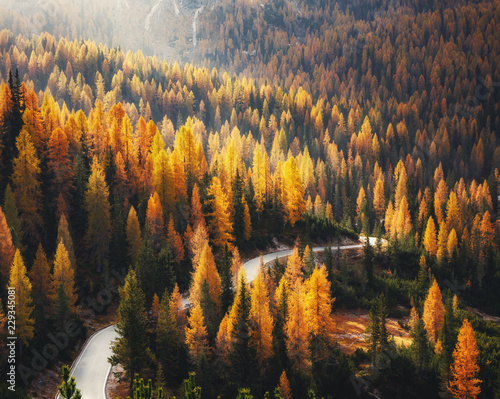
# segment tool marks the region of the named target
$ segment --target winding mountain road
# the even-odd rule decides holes
[[[82,351],[73,364],[71,369],[71,373],[75,378],[77,388],[81,390],[82,399],[106,399],[105,389],[108,377],[111,367],[107,360],[111,353],[111,342],[119,337],[113,325],[107,327],[94,333],[88,340]],[[250,282],[254,280],[258,274],[261,258],[260,256],[245,262],[244,266],[247,276],[247,281]],[[287,257],[291,254],[292,250],[283,250],[267,254],[262,256],[264,264],[279,258]],[[340,246],[340,250],[357,249],[362,248],[363,244],[348,245]],[[320,252],[324,250],[324,247],[314,247],[312,252]],[[377,238],[369,237],[370,243],[374,245]],[[188,305],[187,298],[183,302],[184,306]],[[362,242],[366,238],[361,238]],[[336,249],[335,245],[331,249]]]

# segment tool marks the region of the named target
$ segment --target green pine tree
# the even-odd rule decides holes
[[[239,172],[237,169],[236,174],[233,183],[233,200],[234,216],[233,231],[237,244],[241,244],[244,243],[244,211],[242,199],[243,191],[243,182],[239,174]]]
[[[443,391],[446,392],[447,383],[450,379],[450,366],[453,360],[453,353],[457,340],[457,324],[453,309],[451,293],[448,289],[447,298],[445,304],[445,311],[443,323],[439,337],[442,347],[441,355],[439,361],[440,374],[442,387]]]
[[[379,354],[380,338],[380,324],[379,313],[377,308],[374,304],[368,313],[369,321],[368,325],[366,329],[366,333],[368,333],[368,340],[370,344],[370,348],[372,359],[372,364],[376,368],[377,358]]]
[[[412,357],[416,368],[420,371],[424,370],[427,366],[429,358],[429,344],[423,320],[419,318],[414,329],[411,334],[413,341],[410,347]]]
[[[185,399],[201,399],[201,387],[197,386],[195,380],[196,373],[192,372],[189,374],[189,378],[184,380],[184,385]]]
[[[156,291],[156,287],[158,278],[157,267],[157,261],[149,238],[145,235],[140,252],[139,251],[138,259],[135,266],[135,270],[147,303],[150,304],[153,296]]]
[[[173,254],[167,243],[162,248],[158,254],[156,288],[155,292],[164,292],[166,289],[170,294],[174,289],[175,285],[177,281],[176,274],[174,268]]]
[[[63,379],[62,383],[58,388],[58,392],[62,398],[69,399],[81,399],[82,397],[79,389],[76,388],[75,378],[70,376],[70,368],[66,365],[62,365],[62,379]]]
[[[56,328],[60,331],[64,331],[66,323],[71,315],[70,305],[69,300],[62,282],[57,289],[57,295],[55,303],[55,318]]]
[[[374,270],[374,252],[373,248],[370,243],[370,240],[367,238],[364,246],[363,247],[364,251],[363,264],[366,275],[368,282],[369,287],[373,287],[374,277],[373,268]]]
[[[134,270],[130,270],[126,277],[124,285],[120,290],[119,321],[116,326],[119,337],[112,345],[112,349],[113,355],[108,359],[112,365],[121,364],[125,371],[116,375],[121,380],[129,380],[131,390],[133,386],[133,378],[137,372],[142,371],[150,366],[152,358],[152,354],[148,346],[147,327],[147,323],[144,294],[141,288],[136,274]]]
[[[224,314],[226,313],[233,302],[234,296],[234,289],[232,276],[231,271],[231,256],[226,244],[224,253],[221,261],[219,265],[220,274],[221,282],[221,304],[222,306],[221,313]]]
[[[253,380],[253,376],[257,369],[255,348],[252,346],[250,338],[250,319],[249,321],[251,302],[245,275],[240,278],[238,292],[239,299],[236,311],[237,316],[232,334],[233,336],[233,345],[230,357],[231,370],[233,374],[233,382],[239,386],[248,386]]]
[[[158,320],[157,337],[158,359],[163,370],[168,370],[168,382],[173,384],[179,379],[179,355],[178,332],[177,321],[175,316],[170,307],[170,300],[168,290],[165,290],[160,303],[160,312]]]

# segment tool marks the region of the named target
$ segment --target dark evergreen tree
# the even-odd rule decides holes
[[[453,309],[452,299],[450,291],[448,291],[445,306],[445,312],[442,326],[439,337],[442,349],[441,350],[441,355],[439,359],[439,364],[442,389],[446,393],[446,388],[451,376],[450,371],[450,366],[453,360],[453,353],[457,339],[457,324]]]
[[[113,229],[111,243],[111,258],[110,256],[111,263],[110,267],[118,267],[126,263],[126,221],[124,217],[123,210],[119,197],[115,194],[114,198],[114,202],[112,206]]]
[[[333,252],[331,246],[327,246],[324,248],[323,259],[323,263],[325,264],[328,274],[328,280],[331,282],[335,281],[334,280],[334,257]]]
[[[80,390],[76,388],[75,377],[70,377],[70,368],[66,365],[62,365],[62,379],[63,379],[62,383],[58,388],[58,392],[61,397],[65,399],[80,399],[82,398]]]
[[[370,344],[370,349],[373,367],[377,367],[377,358],[379,354],[380,338],[380,321],[377,306],[373,305],[369,312],[368,319],[369,317],[369,321],[366,331],[369,335],[368,340]]]
[[[413,339],[413,341],[410,347],[412,358],[414,363],[417,370],[422,371],[427,367],[429,359],[430,352],[429,351],[429,344],[423,320],[422,318],[419,318],[411,334]]]
[[[124,373],[118,372],[117,376],[121,380],[129,380],[131,390],[133,386],[133,378],[137,372],[143,371],[149,368],[153,357],[148,345],[147,330],[147,322],[145,306],[145,298],[135,271],[132,268],[128,273],[123,287],[119,289],[120,296],[119,315],[119,321],[116,326],[116,328],[119,338],[113,343],[112,348],[113,355],[108,359],[112,365],[121,364],[124,369]]]
[[[163,370],[168,370],[167,384],[174,387],[179,377],[179,354],[178,331],[177,323],[175,315],[170,307],[170,299],[168,290],[165,290],[160,303],[160,312],[158,320],[157,337],[158,359]]]
[[[223,256],[221,261],[219,264],[219,273],[221,280],[221,313],[225,314],[233,302],[234,296],[234,289],[232,276],[231,269],[231,255],[226,244]]]
[[[364,246],[363,247],[364,251],[363,264],[367,279],[369,287],[373,287],[374,279],[374,253],[373,248],[370,243],[370,240],[367,238]]]
[[[232,349],[229,355],[232,375],[232,381],[237,387],[247,386],[254,381],[253,378],[257,369],[256,352],[250,340],[250,319],[249,321],[251,302],[245,276],[240,279],[237,296],[239,297],[237,302],[236,319],[232,333],[233,341]]]
[[[157,280],[158,276],[157,269],[157,260],[150,242],[149,237],[145,235],[135,268],[136,273],[146,299],[146,303],[150,304],[153,296],[156,291]]]
[[[1,122],[0,129],[2,156],[0,165],[1,169],[0,191],[2,193],[12,173],[13,161],[17,154],[16,140],[23,126],[23,122],[22,115],[24,111],[24,96],[22,92],[17,68],[14,79],[12,75],[12,71],[9,71],[8,83],[11,97],[11,108],[6,110],[6,114]]]
[[[236,174],[233,183],[233,200],[234,216],[233,231],[236,242],[239,245],[243,244],[245,240],[244,237],[244,231],[245,227],[244,222],[244,211],[242,199],[243,193],[243,182],[239,174],[239,172],[237,169]]]
[[[69,300],[62,282],[57,289],[57,295],[55,303],[55,324],[58,331],[64,331],[66,323],[69,319],[71,315],[70,305]]]
[[[383,293],[378,297],[377,309],[380,326],[379,331],[380,346],[382,351],[386,350],[389,343],[389,335],[387,331],[386,321],[387,313],[387,309],[385,297]]]
[[[219,310],[211,297],[210,292],[209,286],[207,280],[204,280],[201,289],[201,294],[200,305],[202,309],[208,334],[209,341],[211,344],[214,342],[218,329],[220,323]]]
[[[166,290],[170,293],[173,291],[177,280],[174,267],[173,255],[171,250],[168,245],[164,245],[161,249],[158,255],[157,278],[157,283],[155,292],[162,292]]]

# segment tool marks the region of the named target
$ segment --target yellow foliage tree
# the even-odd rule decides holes
[[[250,336],[257,353],[257,357],[262,372],[264,369],[264,364],[273,354],[272,339],[273,323],[273,319],[270,313],[269,304],[269,298],[262,271],[260,271],[253,283],[253,288],[251,294],[250,325],[251,327]]]
[[[437,247],[436,230],[434,220],[432,216],[430,216],[427,223],[426,229],[424,235],[423,244],[425,249],[429,255],[433,256],[437,256]]]
[[[478,365],[479,355],[479,351],[476,340],[474,331],[469,321],[465,319],[460,329],[457,344],[453,353],[453,362],[451,365],[452,380],[448,383],[448,392],[456,399],[473,399],[477,398],[481,391],[480,384],[482,381],[476,377],[480,369]]]
[[[380,221],[384,216],[385,204],[384,181],[380,178],[378,178],[375,185],[374,189],[373,198],[373,204],[375,211],[376,216]]]
[[[54,261],[54,265],[52,281],[52,285],[54,294],[53,298],[53,302],[56,302],[57,291],[60,285],[62,284],[69,302],[70,308],[72,312],[76,312],[75,304],[77,299],[77,295],[75,291],[74,280],[74,271],[71,265],[68,253],[62,241],[60,241],[57,247]]]
[[[321,268],[316,267],[310,277],[305,282],[305,290],[306,318],[309,330],[314,343],[313,348],[313,358],[317,361],[321,361],[327,358],[333,345],[334,341],[333,332],[334,334],[335,324],[331,316],[332,306],[333,301],[330,294],[330,288],[331,284],[328,280],[326,267],[323,264]]]
[[[34,337],[34,320],[31,316],[33,311],[33,307],[31,295],[32,287],[31,283],[27,275],[27,271],[19,250],[17,249],[15,253],[10,272],[10,278],[8,287],[14,289],[15,295],[16,321],[16,334],[26,346],[29,346],[29,341]]]
[[[229,251],[234,248],[233,244],[234,238],[232,234],[233,232],[233,226],[231,220],[229,208],[229,201],[226,194],[222,189],[221,183],[218,177],[214,176],[211,185],[208,191],[208,195],[210,196],[210,203],[213,211],[209,226],[210,232],[213,238],[213,245],[222,250],[227,243]]]
[[[438,243],[436,255],[438,261],[441,262],[445,260],[447,252],[448,232],[446,228],[446,225],[444,221],[442,221],[439,226]]]
[[[301,258],[299,254],[298,247],[294,247],[291,254],[287,259],[287,263],[285,271],[285,278],[288,284],[292,286],[294,285],[296,280],[302,280],[303,273],[302,270],[302,262]]]
[[[208,341],[208,335],[205,324],[202,309],[199,302],[192,310],[188,318],[188,326],[186,329],[186,343],[191,361],[197,365],[202,355],[207,355],[209,350]]]
[[[40,243],[35,256],[34,262],[29,274],[32,284],[32,295],[36,305],[41,304],[46,312],[50,311],[51,306],[50,302],[55,296],[55,292],[53,289],[50,272],[50,267],[45,253]]]
[[[434,280],[428,292],[424,305],[423,319],[428,336],[430,341],[436,342],[444,320],[444,306],[442,300],[442,296],[437,281]]]
[[[285,373],[284,369],[280,377],[279,384],[279,388],[280,396],[284,399],[292,399],[293,397],[292,392],[289,381],[286,375],[286,371]]]
[[[142,238],[140,226],[135,208],[132,206],[129,211],[128,218],[127,216],[126,235],[128,247],[127,250],[130,261],[134,266],[138,258],[139,253],[142,246]]]
[[[304,189],[300,177],[296,161],[294,157],[290,157],[283,165],[282,190],[282,202],[286,217],[286,221],[290,223],[293,228],[296,222],[300,220],[306,208],[306,204],[304,198]]]
[[[189,291],[190,295],[190,300],[193,305],[199,305],[203,295],[202,290],[204,282],[206,281],[208,285],[210,297],[212,301],[216,306],[220,305],[221,280],[208,242],[205,244],[201,254],[198,266],[193,273],[191,286]]]
[[[310,366],[309,332],[309,327],[307,321],[307,314],[305,296],[306,290],[298,278],[294,284],[293,289],[289,296],[288,307],[288,315],[285,327],[286,337],[286,346],[288,356],[292,363],[294,369],[300,373],[308,371]]]

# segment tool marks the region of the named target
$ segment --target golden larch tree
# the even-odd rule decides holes
[[[194,229],[198,224],[202,224],[206,229],[206,223],[204,218],[200,196],[199,192],[199,188],[197,184],[195,184],[192,191],[191,203],[190,212],[190,222]]]
[[[69,156],[69,144],[65,131],[57,127],[51,134],[48,144],[48,150],[47,154],[48,160],[48,168],[51,178],[51,190],[55,201],[58,195],[62,195],[62,197],[65,202],[65,208],[68,209],[70,198],[70,193],[73,186],[73,165]]]
[[[267,201],[267,185],[270,174],[270,167],[266,151],[263,145],[261,144],[256,146],[254,153],[252,171],[252,181],[254,189],[254,199],[256,206],[256,212],[260,214],[263,210],[265,201]]]
[[[279,390],[280,396],[284,399],[292,399],[293,397],[292,392],[289,381],[286,374],[286,373],[284,369],[280,377],[279,384]]]
[[[237,248],[235,248],[232,255],[231,268],[231,273],[233,284],[236,288],[238,286],[237,285],[240,268],[243,267],[243,263],[240,256],[239,252]]]
[[[453,362],[451,365],[452,380],[448,383],[448,391],[454,399],[473,399],[477,398],[481,391],[480,385],[482,381],[476,377],[480,369],[478,365],[479,357],[479,351],[476,340],[474,331],[469,321],[465,319],[459,331],[457,344],[453,353]]]
[[[438,261],[441,262],[445,260],[447,253],[448,232],[444,221],[443,220],[440,224],[439,229],[437,245],[437,249],[436,256]]]
[[[8,281],[10,270],[14,256],[15,252],[15,248],[13,244],[12,239],[11,232],[6,220],[5,215],[1,207],[0,208],[0,275],[2,278],[1,282],[5,283]]]
[[[69,230],[69,226],[65,215],[63,213],[60,217],[58,227],[58,233],[56,243],[63,242],[69,256],[72,268],[76,271],[76,258],[74,252],[73,241],[70,234]]]
[[[291,254],[287,259],[287,263],[285,271],[285,278],[290,286],[294,285],[296,280],[302,280],[303,275],[302,266],[302,261],[298,249],[298,247],[294,247]]]
[[[460,210],[456,193],[453,191],[451,191],[449,197],[446,207],[447,214],[446,219],[446,226],[448,230],[455,229],[456,232],[462,232],[462,219],[460,214]]]
[[[374,189],[373,198],[373,205],[377,219],[380,220],[384,218],[385,204],[385,200],[384,183],[382,179],[378,178],[375,185]]]
[[[27,131],[24,127],[17,138],[16,143],[18,153],[18,157],[14,159],[12,180],[15,199],[17,207],[19,211],[24,237],[31,243],[38,243],[40,236],[40,228],[44,222],[40,214],[41,206],[41,185],[39,177],[41,171],[40,166],[40,161],[37,156],[35,147]]]
[[[132,206],[129,211],[127,219],[126,229],[127,251],[131,264],[134,266],[138,258],[139,253],[142,246],[142,238],[140,226],[136,211],[134,207]]]
[[[403,196],[401,199],[394,218],[395,227],[394,230],[395,234],[399,237],[408,236],[412,228],[411,219],[408,202],[406,196]]]
[[[165,234],[165,229],[163,217],[163,210],[159,196],[157,192],[151,195],[148,201],[146,216],[146,221],[150,236],[152,246],[156,251],[160,251],[161,244]]]
[[[53,290],[52,281],[50,273],[50,267],[44,250],[41,244],[39,244],[35,257],[34,262],[29,274],[32,284],[32,295],[36,305],[41,304],[46,312],[50,311],[52,299],[55,297],[55,291]]]
[[[308,370],[310,366],[309,327],[307,320],[307,314],[305,296],[306,291],[301,281],[297,279],[289,296],[288,305],[288,315],[285,327],[286,337],[286,346],[288,356],[292,363],[294,369],[300,373]]]
[[[188,353],[193,364],[198,364],[199,361],[202,355],[207,355],[209,350],[208,341],[208,335],[204,320],[203,312],[200,304],[199,303],[192,309],[188,319],[188,326],[185,331],[186,337],[186,344],[188,348]]]
[[[272,339],[273,323],[273,319],[270,313],[269,304],[269,298],[262,271],[260,271],[253,283],[253,288],[251,292],[250,325],[250,336],[257,353],[257,358],[262,371],[264,371],[265,362],[272,357],[273,353]]]
[[[448,194],[448,190],[445,182],[442,178],[439,182],[434,195],[434,209],[437,220],[438,225],[441,225],[441,223],[444,219],[444,214],[443,207],[445,203]]]
[[[407,197],[408,193],[407,186],[407,174],[406,169],[402,161],[400,160],[397,165],[394,174],[395,182],[396,186],[395,193],[395,208],[398,209],[401,201],[403,197]]]
[[[428,292],[428,294],[424,303],[423,319],[429,340],[433,342],[436,342],[444,320],[444,307],[441,293],[437,281],[434,280]]]
[[[495,227],[491,220],[491,216],[489,211],[486,211],[483,215],[480,225],[480,235],[481,239],[480,252],[480,259],[483,260],[485,259],[489,250],[493,252],[497,249],[497,241],[495,238]]]
[[[322,361],[328,357],[334,343],[334,335],[335,324],[331,315],[333,301],[330,294],[330,288],[331,284],[328,280],[326,267],[323,264],[321,268],[316,267],[311,275],[305,282],[305,293],[306,319],[311,336],[314,341],[313,350],[313,356],[316,361]]]
[[[34,337],[34,318],[32,318],[33,307],[32,296],[31,298],[32,287],[31,283],[27,275],[27,271],[19,250],[17,249],[15,253],[10,272],[9,287],[14,288],[15,294],[16,318],[16,334],[26,346],[29,346],[29,341]]]
[[[296,222],[300,220],[306,208],[306,203],[304,199],[304,191],[296,161],[294,157],[290,157],[283,165],[282,190],[282,202],[286,217],[286,221],[290,223],[293,228]]]
[[[189,250],[191,255],[193,268],[195,271],[198,266],[201,255],[205,244],[209,242],[209,238],[208,233],[204,224],[205,223],[198,223],[195,228],[194,232],[189,243]]]
[[[221,281],[210,246],[207,241],[204,247],[197,267],[193,274],[190,290],[189,289],[191,303],[194,305],[200,304],[203,293],[202,291],[204,282],[206,281],[208,285],[210,297],[212,301],[216,306],[220,305]]]
[[[164,148],[161,148],[158,153],[152,155],[153,159],[152,181],[154,190],[158,193],[161,204],[166,212],[173,210],[175,193],[174,186],[174,170],[171,161]]]
[[[109,198],[109,190],[105,180],[104,173],[96,157],[93,159],[92,170],[87,185],[87,189],[85,197],[85,204],[88,215],[88,219],[86,237],[86,241],[89,251],[89,257],[92,262],[95,262],[100,270],[109,253],[109,249],[111,226],[111,222]]]
[[[232,333],[233,323],[230,321],[228,312],[226,313],[221,322],[216,336],[215,346],[217,355],[226,365],[229,361],[229,355],[231,351],[232,347]]]
[[[366,200],[365,191],[363,187],[361,187],[359,191],[358,196],[356,202],[356,210],[357,218],[360,219],[362,215],[361,215],[363,208],[363,206]]]
[[[227,244],[229,250],[233,249],[233,244],[234,238],[232,234],[233,232],[233,227],[229,207],[229,201],[227,195],[222,189],[221,183],[218,177],[214,176],[212,180],[208,193],[210,199],[209,201],[213,211],[211,215],[212,217],[209,224],[210,233],[213,238],[213,245],[222,250]]]
[[[74,271],[71,265],[68,253],[62,241],[60,241],[57,247],[54,262],[54,266],[52,279],[53,295],[53,302],[56,302],[57,291],[60,285],[62,284],[69,302],[70,309],[73,313],[76,312],[75,304],[77,299],[74,280]]]
[[[447,250],[448,258],[451,260],[457,250],[458,245],[458,241],[456,232],[454,228],[453,227],[448,236],[447,243]]]
[[[424,247],[428,254],[432,256],[437,256],[437,244],[436,229],[433,217],[430,215],[427,224],[424,235],[423,242]]]
[[[167,230],[167,241],[169,245],[173,252],[174,258],[174,262],[181,263],[184,258],[185,254],[184,247],[181,236],[175,229],[174,222],[173,218],[170,217]]]

